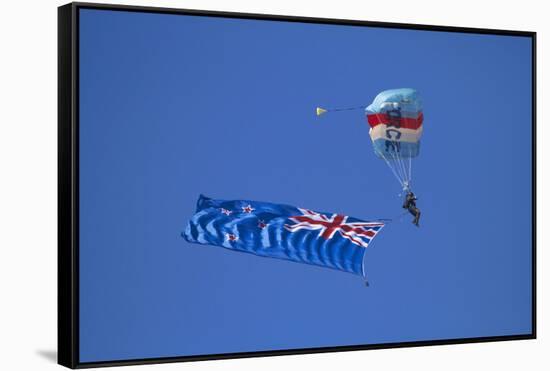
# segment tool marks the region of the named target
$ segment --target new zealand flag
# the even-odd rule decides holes
[[[338,214],[319,212],[287,205],[245,200],[216,200],[200,195],[195,212],[182,235],[188,242],[218,246],[237,251],[246,252],[261,256],[282,259],[336,269],[347,272],[364,275],[363,262],[365,251],[371,241],[385,224],[378,222],[369,222]]]

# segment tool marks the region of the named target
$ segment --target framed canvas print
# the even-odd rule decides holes
[[[73,3],[59,7],[59,363],[70,368],[522,339],[536,338],[535,277],[535,33],[530,32],[124,6]]]

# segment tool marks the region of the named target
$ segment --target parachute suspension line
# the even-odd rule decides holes
[[[368,106],[364,105],[361,105],[363,106],[348,107],[344,108],[331,108],[325,109],[327,108],[317,107],[316,110],[316,115],[319,116],[320,116],[328,112],[332,112],[345,111],[352,110],[363,109]]]
[[[412,181],[412,153],[410,147],[409,150],[409,187],[411,186],[410,182]]]
[[[392,166],[390,162],[384,157],[382,158],[385,160],[386,164],[388,167],[392,172],[395,178],[397,179],[398,183],[402,185],[403,183],[403,181],[400,176]]]
[[[406,181],[404,185],[404,188],[408,188],[409,183],[410,181],[410,177],[408,174],[408,169],[406,161],[402,156],[398,155],[400,164],[402,167],[405,174]]]
[[[387,154],[388,158],[388,166],[394,171],[398,174],[400,184],[403,184],[404,180],[404,179],[401,172],[400,172],[398,167],[395,166],[395,159],[392,152],[388,152]]]
[[[392,158],[392,164],[393,166],[400,175],[400,176],[402,180],[402,187],[404,187],[406,180],[406,176],[400,163],[399,160],[395,151],[391,151],[390,153]]]
[[[411,187],[411,183],[412,179],[411,177],[410,162],[410,156],[408,163],[406,159],[403,159],[404,165],[408,173],[407,182],[404,187],[406,191],[409,191]]]
[[[407,160],[401,156],[399,156],[400,162],[402,165],[403,169],[405,173],[406,178],[406,182],[405,187],[409,187],[408,186],[410,183],[411,178],[410,175],[410,168],[407,163]],[[409,157],[410,159],[410,156]]]
[[[407,173],[404,167],[404,165],[402,159],[395,150],[395,146],[391,152],[390,152],[392,156],[392,159],[394,162],[395,167],[399,172],[403,180],[401,184],[404,188],[407,181]]]
[[[404,182],[403,186],[405,187],[407,183],[408,185],[407,171],[405,167],[405,164],[402,157],[398,152],[395,152],[395,157],[398,164],[401,170],[403,175]]]
[[[410,156],[410,148],[409,151],[409,166],[407,166],[407,162],[406,161],[400,153],[401,153],[401,149],[400,148],[398,153],[397,151],[392,152],[394,160],[395,160],[403,176],[404,181],[402,185],[402,191],[406,191],[410,189],[410,183],[412,179],[411,177],[410,162],[411,157]]]
[[[408,181],[406,168],[405,167],[402,156],[400,156],[400,152],[397,152],[394,146],[394,156],[397,163],[403,175],[404,182],[403,186],[405,186]]]
[[[390,152],[391,156],[391,157],[388,162],[391,169],[395,169],[394,170],[398,175],[400,180],[400,184],[403,185],[405,181],[405,179],[404,175],[401,170],[397,165],[397,163],[394,155]]]
[[[389,151],[385,156],[383,152],[380,152],[380,154],[385,161],[388,166],[392,171],[398,180],[402,188],[402,191],[408,191],[411,189],[412,175],[412,156],[411,158],[412,151],[408,148],[408,160],[402,156],[396,151],[394,146],[393,151]]]
[[[388,165],[393,172],[394,170],[397,175],[398,173],[399,183],[401,187],[401,191],[407,188],[407,177],[406,172],[403,167],[402,165],[402,161],[401,160],[395,152],[389,152],[392,158],[389,158]]]
[[[387,165],[389,169],[390,169],[397,180],[402,187],[403,185],[403,181],[399,176],[396,171],[391,165],[389,161],[386,157],[382,152],[378,152],[381,156]]]
[[[364,254],[362,261],[362,266],[361,268],[362,272],[362,276],[365,281],[365,285],[368,286],[368,281],[366,276],[365,265],[365,256]]]
[[[384,222],[385,224],[389,224],[399,219],[399,220],[405,215],[410,212],[407,210],[405,211],[404,211],[391,218],[382,218],[376,219],[373,221],[377,221]]]
[[[339,111],[343,111],[352,110],[363,109],[367,107],[366,105],[362,105],[362,106],[351,107],[343,108],[336,108],[328,109],[326,110],[330,112]]]

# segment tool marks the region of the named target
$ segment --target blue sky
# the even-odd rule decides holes
[[[80,10],[80,350],[81,362],[472,337],[531,333],[531,39],[520,37],[450,33],[91,10]],[[261,200],[341,213],[364,219],[393,217],[402,213],[399,185],[385,164],[373,154],[362,110],[315,117],[315,108],[366,105],[383,89],[415,87],[423,97],[425,122],[421,153],[412,166],[414,186],[423,213],[419,230],[411,224],[408,215],[386,227],[369,246],[364,263],[371,286],[366,288],[357,276],[328,269],[238,253],[215,247],[188,244],[180,236],[200,193],[216,198]]]

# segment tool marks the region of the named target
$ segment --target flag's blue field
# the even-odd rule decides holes
[[[483,35],[89,10],[81,10],[80,23],[80,350],[81,362],[445,339],[524,334],[531,333],[531,42],[523,37]],[[367,247],[364,265],[370,288],[356,275],[310,265],[240,253],[219,247],[188,243],[180,234],[194,213],[198,194],[226,200],[258,200],[347,215],[363,220],[395,217],[403,212],[399,185],[388,168],[373,152],[363,109],[315,116],[315,107],[346,107],[368,105],[381,90],[403,87],[416,88],[423,98],[424,130],[420,155],[413,160],[413,186],[422,214],[419,229],[412,225],[408,214],[387,225]]]

